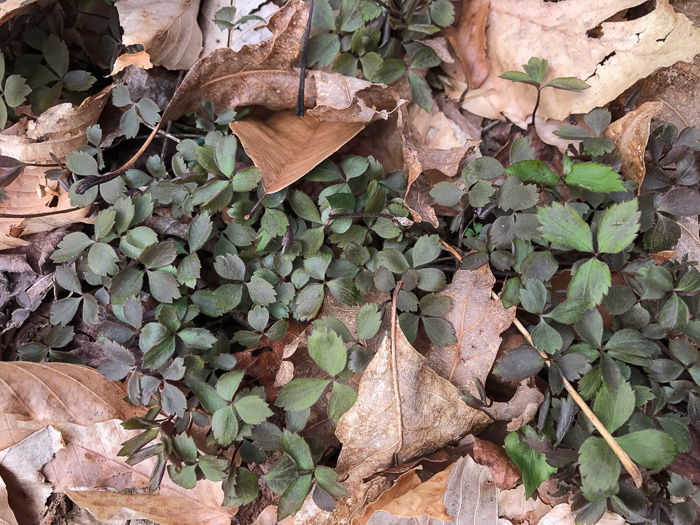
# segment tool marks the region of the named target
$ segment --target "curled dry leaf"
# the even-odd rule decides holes
[[[125,431],[118,420],[111,420],[88,427],[75,425],[62,425],[61,432],[67,445],[44,469],[46,477],[69,496],[78,506],[89,509],[99,519],[110,520],[124,508],[134,510],[144,517],[165,525],[228,525],[237,508],[233,507],[222,507],[223,493],[220,483],[203,480],[198,481],[194,489],[189,490],[176,485],[165,475],[157,493],[148,493],[149,479],[156,460],[152,458],[132,466],[125,464],[125,458],[116,456],[124,441],[136,435],[139,431]]]
[[[521,475],[520,471],[507,455],[504,448],[497,445],[489,441],[483,440],[476,437],[474,439],[473,454],[474,460],[479,464],[489,468],[493,479],[497,487],[501,490],[507,490],[515,487]]]
[[[365,124],[361,122],[329,122],[321,121],[308,114],[303,117],[297,117],[293,111],[274,112],[265,119],[248,118],[231,124],[231,128],[240,140],[245,150],[262,174],[262,183],[266,194],[274,193],[283,189],[299,179],[349,141],[364,128]]]
[[[221,29],[214,23],[215,15],[219,9],[232,6],[231,0],[203,0],[200,8],[199,23],[203,37],[203,48],[200,56],[203,57],[217,49],[228,47],[238,52],[244,45],[254,44],[268,39],[273,35],[264,25],[279,8],[273,2],[264,0],[249,0],[237,1],[233,4],[236,9],[234,22],[245,16],[253,15],[262,18],[264,22],[258,19],[251,19],[233,29]]]
[[[427,362],[431,368],[458,388],[478,396],[473,378],[478,378],[483,384],[493,364],[501,342],[501,333],[512,323],[515,316],[515,308],[504,309],[502,303],[491,298],[491,292],[496,279],[486,265],[476,270],[458,270],[452,282],[440,293],[452,299],[452,308],[446,318],[453,326],[458,342],[448,347],[438,347],[432,346],[426,355]]]
[[[7,448],[32,433],[48,425],[59,426],[64,423],[86,426],[116,418],[125,420],[131,417],[144,415],[145,411],[143,407],[136,407],[124,401],[125,393],[117,383],[111,382],[94,369],[78,365],[58,363],[2,362],[0,366],[0,412],[4,417],[0,419],[0,449]]]
[[[3,24],[19,13],[20,10],[29,5],[35,2],[37,0],[5,0],[0,7],[0,24]]]
[[[437,219],[434,212],[420,195],[423,191],[411,191],[413,185],[422,173],[435,171],[447,177],[454,177],[458,172],[461,164],[470,154],[478,154],[479,139],[470,138],[448,119],[435,103],[429,114],[417,107],[412,107],[410,110],[404,107],[399,108],[397,126],[401,138],[403,149],[404,170],[408,175],[408,183],[406,195],[406,201],[415,221],[427,221],[437,227]]]
[[[622,167],[621,172],[624,178],[636,182],[639,191],[643,182],[646,170],[644,159],[646,147],[649,136],[651,119],[659,113],[663,107],[663,102],[648,102],[608,126],[605,131],[604,136],[613,140],[622,157]]]
[[[468,433],[476,433],[491,421],[488,416],[466,405],[462,400],[457,388],[437,375],[429,366],[426,359],[409,344],[400,328],[397,326],[396,357],[397,361],[398,393],[394,388],[391,345],[390,337],[385,336],[374,357],[363,374],[359,386],[357,403],[341,417],[335,432],[343,446],[338,461],[337,471],[341,477],[347,477],[350,486],[361,483],[362,479],[380,470],[392,466],[395,455],[399,464],[438,449]],[[401,413],[397,412],[397,395]]]
[[[146,6],[142,0],[121,0],[115,4],[119,15],[120,23],[124,31],[122,41],[125,46],[141,44],[154,65],[160,65],[170,69],[189,69],[198,60],[202,46],[202,34],[197,22],[200,0],[151,0]]]
[[[518,385],[517,389],[511,400],[506,402],[495,402],[489,407],[483,409],[487,414],[496,421],[503,421],[508,422],[507,430],[512,431],[517,430],[532,420],[533,420],[541,403],[544,399],[544,395],[535,387],[524,381]]]
[[[33,122],[24,118],[11,127],[0,133],[0,154],[14,158],[22,162],[30,162],[34,164],[47,164],[46,168],[28,165],[20,175],[4,189],[10,199],[0,203],[0,250],[29,244],[19,236],[46,231],[84,219],[89,212],[89,208],[54,214],[71,208],[68,195],[55,180],[46,180],[46,171],[56,168],[51,153],[62,159],[78,147],[87,143],[86,129],[96,123],[108,98],[111,86],[75,107],[68,103],[56,105],[45,112]],[[43,213],[53,213],[45,216],[24,217]],[[43,196],[39,197],[38,190],[42,190]],[[2,217],[10,213],[13,217]]]
[[[364,512],[360,515],[353,518],[352,525],[365,525],[372,516],[374,512],[385,509],[388,504],[406,494],[421,484],[421,480],[416,472],[417,468],[402,474],[390,488],[382,493],[378,498],[365,507]]]
[[[463,83],[471,89],[477,89],[486,79],[490,70],[490,65],[486,55],[486,26],[491,0],[462,0],[462,10],[456,25],[450,26],[444,30],[445,35],[452,47],[461,65],[461,70],[458,70],[456,79]]]
[[[150,55],[145,51],[140,51],[133,53],[126,53],[117,57],[112,70],[111,75],[115,75],[123,70],[128,66],[132,66],[143,69],[149,69],[153,67]]]
[[[570,114],[586,113],[596,107],[603,106],[636,82],[662,67],[670,66],[678,61],[691,61],[700,50],[700,31],[683,15],[674,11],[668,0],[657,0],[655,9],[646,15],[632,20],[607,21],[617,14],[644,3],[644,0],[622,0],[618,2],[595,0],[583,3],[559,2],[543,2],[539,0],[491,0],[486,35],[486,43],[492,71],[473,98],[466,97],[462,107],[482,117],[497,119],[507,118],[524,128],[534,106],[537,91],[530,86],[500,79],[498,75],[511,70],[518,70],[533,56],[548,59],[548,79],[559,77],[578,77],[592,86],[581,94],[549,89],[543,99],[537,114],[542,118],[562,120]],[[462,90],[453,88],[448,94],[456,100],[462,95]]]
[[[14,516],[24,523],[39,523],[44,513],[46,501],[52,492],[52,486],[46,483],[41,471],[45,464],[51,460],[57,452],[64,448],[61,435],[56,429],[48,426],[0,452],[0,470],[3,476],[3,480],[13,497]]]

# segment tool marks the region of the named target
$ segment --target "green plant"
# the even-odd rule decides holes
[[[430,111],[432,100],[431,91],[420,70],[437,66],[442,62],[433,49],[420,41],[454,22],[454,6],[447,0],[413,0],[409,1],[379,0],[319,0],[314,3],[313,24],[322,31],[309,40],[308,66],[326,67],[332,64],[333,70],[354,78],[361,72],[364,78],[373,82],[392,84],[404,75],[407,70],[404,58],[409,57],[408,80],[414,101],[426,111]]]

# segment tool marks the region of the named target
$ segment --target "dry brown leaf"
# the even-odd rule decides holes
[[[89,212],[89,208],[63,213],[34,217],[24,217],[25,215],[51,213],[71,208],[68,195],[55,180],[49,181],[45,176],[47,169],[56,168],[51,153],[62,159],[78,147],[87,143],[86,129],[96,123],[108,98],[111,86],[75,107],[68,103],[56,105],[32,122],[24,118],[11,127],[0,133],[0,154],[35,164],[46,164],[47,168],[29,165],[20,176],[5,189],[9,199],[0,203],[0,250],[13,247],[24,246],[29,244],[19,236],[52,230],[60,226],[83,220]],[[39,197],[37,190],[42,190],[45,196]],[[12,214],[14,217],[2,217],[1,214]]]
[[[544,503],[537,497],[525,498],[525,492],[524,485],[522,484],[513,489],[499,491],[498,496],[498,515],[508,519],[514,523],[539,523],[540,519],[553,509]]]
[[[29,5],[37,1],[35,0],[5,0],[0,7],[0,24],[3,24],[19,13],[20,10]]]
[[[126,53],[117,57],[112,70],[111,75],[115,75],[123,70],[128,66],[132,66],[143,69],[149,69],[153,67],[150,55],[145,51],[140,51],[133,53]]]
[[[456,387],[438,376],[428,365],[427,360],[409,344],[400,328],[397,327],[396,351],[398,383],[398,392],[394,390],[390,337],[385,337],[360,380],[357,403],[341,417],[335,432],[337,437],[343,444],[338,461],[337,471],[341,477],[348,477],[350,485],[362,483],[362,479],[380,470],[392,466],[395,454],[399,464],[438,449],[470,432],[476,432],[483,428],[491,421],[488,416],[464,404]],[[401,423],[396,405],[397,397],[401,404]]]
[[[375,512],[366,525],[405,525],[414,524],[429,525],[446,522],[452,525],[472,525],[476,523],[492,524],[498,521],[498,490],[494,483],[488,468],[477,464],[469,455],[462,458],[450,467],[389,504],[383,509]],[[396,515],[403,519],[395,519]]]
[[[461,75],[457,79],[466,84],[471,89],[477,89],[486,79],[490,70],[490,65],[486,55],[486,26],[491,0],[462,0],[462,8],[460,16],[456,24],[445,29],[444,33],[456,54],[462,67]]]
[[[422,483],[416,472],[416,468],[401,475],[396,481],[392,487],[382,493],[377,499],[366,506],[362,515],[355,517],[352,521],[352,525],[366,525],[374,512],[385,508],[391,502],[409,492]]]
[[[266,194],[274,193],[283,189],[299,179],[349,141],[363,129],[365,124],[361,122],[328,122],[318,120],[312,116],[297,117],[293,111],[283,111],[270,114],[266,119],[247,118],[231,124],[231,129],[240,140],[245,150],[262,174],[262,183]]]
[[[147,488],[155,457],[129,467],[125,462],[125,458],[116,456],[123,442],[139,431],[125,431],[118,420],[111,420],[88,427],[67,424],[61,425],[61,432],[67,446],[44,469],[44,475],[78,505],[88,509],[100,519],[111,519],[123,508],[134,510],[143,516],[164,525],[228,525],[237,508],[222,507],[223,494],[221,484],[205,480],[198,481],[195,489],[187,490],[173,483],[166,474],[157,493],[148,493]]]
[[[468,111],[487,118],[500,119],[507,118],[524,128],[534,106],[537,91],[533,87],[497,78],[506,71],[519,70],[532,56],[548,59],[548,78],[575,76],[587,82],[592,87],[580,93],[548,89],[544,94],[538,113],[540,118],[562,120],[570,114],[586,113],[596,107],[603,106],[636,82],[658,69],[682,61],[691,61],[700,50],[700,31],[683,15],[675,12],[668,0],[658,0],[652,12],[635,20],[607,21],[618,13],[642,4],[645,0],[621,0],[617,2],[594,0],[587,2],[543,2],[539,0],[492,0],[486,31],[488,56],[492,71],[478,92],[466,97],[463,106]],[[463,88],[454,87],[449,94],[456,99],[462,95]],[[598,30],[600,39],[588,35]]]
[[[604,136],[613,140],[622,157],[622,164],[621,173],[625,179],[632,180],[637,183],[637,189],[639,193],[646,171],[644,156],[649,136],[651,119],[659,113],[663,107],[663,102],[647,102],[622,118],[610,124],[604,132]]]
[[[12,495],[12,506],[15,516],[23,523],[40,523],[45,507],[46,501],[53,491],[51,485],[47,484],[45,479],[41,472],[42,468],[64,447],[60,432],[49,426],[9,447],[0,452],[0,470],[3,474],[3,478],[9,491]]]
[[[478,152],[480,140],[468,137],[441,112],[435,103],[429,114],[416,107],[407,110],[404,106],[399,108],[397,126],[403,146],[404,171],[409,175],[406,195],[407,205],[412,213],[414,220],[429,222],[437,227],[437,220],[428,208],[425,198],[421,199],[411,188],[422,173],[434,170],[448,177],[454,177],[458,172],[461,163],[470,155]]]
[[[237,0],[234,4],[229,0],[203,0],[200,7],[199,22],[203,37],[203,48],[200,56],[204,57],[216,49],[228,47],[238,52],[244,45],[254,44],[266,40],[273,35],[265,26],[265,22],[258,20],[249,20],[231,30],[221,30],[214,22],[216,12],[223,7],[235,6],[236,12],[235,21],[245,16],[254,15],[261,17],[266,21],[280,8],[268,0]]]
[[[441,376],[460,389],[478,395],[473,378],[478,378],[483,384],[492,366],[501,341],[501,334],[512,322],[515,316],[515,308],[504,309],[501,302],[491,299],[491,293],[495,279],[487,265],[475,270],[458,270],[451,283],[440,293],[452,298],[452,308],[446,319],[453,325],[457,338],[457,343],[447,347],[431,347],[426,356],[428,364]]]
[[[538,525],[575,525],[576,521],[576,513],[572,511],[570,505],[566,503],[563,503],[556,506],[539,521]],[[622,517],[612,512],[606,510],[604,514],[596,525],[625,525],[626,523]]]
[[[4,480],[0,476],[0,525],[18,525],[18,523],[14,513],[10,507],[8,499],[7,487]]]
[[[494,402],[490,407],[482,409],[495,421],[503,421],[508,422],[507,431],[516,431],[529,422],[534,419],[538,409],[544,399],[544,395],[534,386],[527,381],[524,381],[518,385],[516,392],[510,400],[506,402]]]
[[[517,466],[512,462],[506,453],[504,448],[497,445],[489,441],[483,440],[476,437],[474,439],[473,454],[474,460],[479,464],[489,468],[493,479],[500,491],[514,488],[520,478],[521,473]]]
[[[146,4],[141,0],[120,0],[116,5],[123,32],[122,42],[125,46],[141,44],[154,65],[160,65],[170,69],[190,69],[199,57],[202,46],[202,34],[197,22],[200,0],[152,0]]]
[[[28,362],[1,362],[0,367],[0,412],[3,416],[0,420],[0,449],[7,448],[34,432],[50,424],[57,425],[68,423],[87,426],[116,418],[124,420],[134,416],[142,416],[146,411],[142,408],[133,406],[124,401],[125,393],[115,382],[110,382],[94,369],[78,365],[58,363],[39,364]]]

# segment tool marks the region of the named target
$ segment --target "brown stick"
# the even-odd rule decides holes
[[[642,476],[639,469],[620,446],[578,393],[565,377],[562,377],[563,384],[569,394],[588,418],[614,452],[626,470],[632,478],[638,489],[642,484]],[[550,356],[541,350],[536,348],[529,333],[523,324],[515,317],[513,323],[521,334],[527,341],[530,345],[534,347],[545,360],[548,366],[550,366]],[[460,262],[463,258],[459,251],[441,239],[441,243],[445,249],[454,255]],[[493,290],[491,293],[493,300],[501,300]]]
[[[402,421],[402,413],[398,377],[396,344],[397,336],[397,300],[398,294],[404,282],[398,281],[393,294],[391,317],[391,344],[392,366],[393,384],[395,392],[395,399],[398,421],[398,440],[396,450],[393,455],[395,465],[398,465],[398,455],[401,450],[403,442]]]

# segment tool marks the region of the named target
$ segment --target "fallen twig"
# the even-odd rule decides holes
[[[397,336],[397,302],[398,294],[403,284],[403,281],[398,281],[395,288],[393,295],[391,317],[391,344],[392,366],[393,383],[395,394],[395,398],[398,421],[398,438],[397,447],[394,453],[394,463],[398,466],[398,455],[402,447],[403,442],[402,423],[402,414],[399,387],[398,377],[396,344]]]

